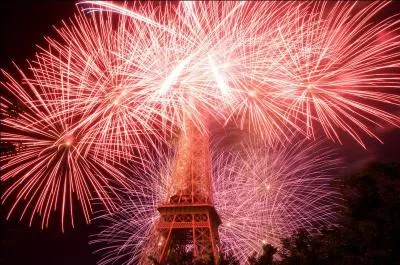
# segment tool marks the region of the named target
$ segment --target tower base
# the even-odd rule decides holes
[[[158,209],[160,216],[149,239],[149,242],[144,250],[139,264],[143,265],[158,264],[167,264],[174,250],[182,250],[186,253],[192,252],[193,258],[199,264],[219,264],[219,249],[218,226],[222,223],[212,204],[165,204],[159,206]]]

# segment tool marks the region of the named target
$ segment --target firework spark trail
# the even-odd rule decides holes
[[[279,247],[280,239],[288,236],[302,228],[311,233],[316,227],[333,222],[339,195],[331,186],[332,177],[331,172],[340,164],[335,154],[320,142],[311,143],[294,138],[287,148],[281,145],[274,148],[267,146],[259,141],[243,143],[233,147],[214,148],[214,163],[213,178],[215,207],[223,222],[219,229],[220,238],[224,253],[231,253],[243,263],[247,262],[248,255],[255,252],[260,253],[262,244],[269,243]]]
[[[84,154],[80,151],[85,143],[81,142],[82,132],[74,127],[75,117],[71,111],[68,100],[60,100],[58,104],[46,104],[54,94],[44,86],[32,84],[21,70],[17,68],[22,78],[22,82],[18,81],[7,73],[2,71],[6,81],[1,83],[13,96],[14,100],[4,100],[1,105],[1,112],[3,117],[2,126],[4,130],[1,141],[17,143],[21,146],[16,155],[2,158],[2,170],[1,181],[5,182],[5,190],[2,196],[3,203],[11,201],[11,205],[7,219],[15,212],[20,211],[20,219],[28,216],[31,226],[36,216],[40,216],[42,229],[48,226],[54,211],[59,211],[62,231],[66,227],[66,221],[70,220],[72,227],[74,227],[74,215],[77,207],[84,215],[86,222],[90,222],[90,215],[92,211],[90,200],[95,197],[101,199],[106,209],[110,210],[115,207],[117,195],[113,187],[118,184],[126,187],[129,181],[124,174],[123,165],[111,164],[106,158]],[[16,104],[20,105],[20,109],[14,117],[5,115]],[[75,206],[75,200],[79,200],[79,207]],[[54,116],[58,111],[61,115]]]
[[[398,91],[400,76],[398,72],[400,64],[400,50],[399,19],[389,18],[379,22],[372,20],[389,2],[375,2],[358,11],[356,2],[339,2],[335,3],[321,2],[307,6],[309,12],[299,14],[298,23],[286,23],[278,24],[280,36],[277,41],[277,49],[281,55],[279,62],[271,73],[276,81],[274,85],[279,88],[279,98],[288,98],[288,111],[305,122],[307,134],[314,136],[316,126],[320,125],[329,138],[340,142],[340,131],[346,132],[365,148],[361,134],[366,134],[379,140],[372,129],[387,124],[399,126],[399,116],[393,113],[393,108],[399,108],[400,98]],[[382,33],[387,38],[381,39]]]
[[[136,101],[141,98],[131,96],[135,91],[136,80],[129,75],[129,83],[120,73],[125,66],[127,58],[132,61],[141,56],[138,51],[145,51],[148,47],[148,38],[143,38],[147,32],[133,31],[136,35],[126,35],[127,29],[138,25],[129,25],[122,17],[118,22],[117,32],[113,28],[112,13],[103,13],[100,17],[79,15],[57,31],[61,40],[47,38],[49,48],[41,48],[34,61],[30,63],[31,76],[27,76],[18,69],[23,77],[21,83],[3,71],[6,81],[2,83],[7,90],[24,109],[17,117],[5,119],[2,129],[2,141],[17,143],[23,146],[23,150],[10,158],[5,158],[1,180],[6,182],[6,190],[2,198],[2,202],[13,201],[8,217],[15,212],[21,211],[21,219],[30,213],[30,226],[34,220],[35,215],[41,216],[43,228],[47,227],[54,211],[61,213],[61,226],[63,231],[68,217],[74,227],[75,208],[81,208],[86,221],[89,222],[92,209],[89,201],[94,197],[101,198],[108,211],[114,209],[115,201],[109,198],[117,195],[113,189],[114,184],[124,185],[129,181],[125,176],[128,171],[119,162],[128,158],[131,162],[136,159],[134,151],[138,152],[148,138],[155,126],[147,111],[142,115],[143,109],[135,109]],[[2,104],[2,114],[6,114],[15,102],[5,100]],[[135,47],[125,43],[132,37],[140,46]],[[80,206],[75,207],[75,199],[79,200]],[[137,41],[142,37],[142,42]]]
[[[94,13],[87,17],[83,13],[57,30],[60,40],[48,38],[49,48],[42,48],[30,66],[33,76],[24,78],[28,85],[27,92],[10,76],[5,77],[13,84],[4,87],[14,95],[18,90],[29,99],[22,101],[37,117],[33,124],[10,124],[6,132],[10,141],[19,143],[15,135],[37,130],[34,126],[53,126],[55,134],[50,137],[46,131],[42,138],[56,142],[69,133],[81,143],[72,147],[80,157],[117,163],[136,158],[133,154],[143,157],[145,147],[156,148],[159,141],[166,141],[166,135],[174,135],[176,128],[182,129],[184,117],[189,117],[202,129],[207,129],[201,117],[205,113],[225,124],[235,123],[242,129],[248,129],[269,142],[288,140],[294,129],[314,138],[316,129],[322,127],[329,138],[340,141],[341,132],[345,132],[363,146],[362,134],[377,138],[373,131],[373,126],[386,124],[399,125],[399,117],[392,113],[400,106],[399,86],[399,24],[393,17],[372,25],[375,15],[385,7],[387,3],[372,3],[356,12],[357,3],[336,3],[322,2],[305,4],[272,2],[202,2],[166,4],[160,7],[152,3],[128,7],[96,1],[87,11]],[[52,200],[54,194],[42,198]]]
[[[42,48],[31,68],[35,77],[30,81],[45,86],[55,95],[47,104],[59,104],[59,101],[69,101],[70,108],[64,111],[81,112],[83,117],[77,123],[75,127],[87,131],[82,140],[87,143],[86,147],[94,149],[97,154],[106,153],[112,160],[113,156],[116,160],[131,158],[133,152],[140,149],[150,137],[157,123],[151,119],[151,112],[139,110],[140,98],[135,94],[140,80],[131,77],[127,81],[127,77],[121,74],[126,66],[125,59],[133,60],[140,55],[139,51],[147,49],[148,42],[140,42],[141,31],[135,36],[126,34],[127,30],[132,27],[123,17],[119,19],[117,29],[112,28],[115,21],[111,13],[104,13],[98,17],[94,15],[88,18],[82,14],[75,17],[74,21],[57,30],[61,41],[47,38],[50,47],[46,50]],[[143,46],[135,47],[131,46],[127,49],[125,42],[132,38]],[[65,94],[69,94],[71,98],[64,98]],[[64,115],[61,113],[53,113],[53,115]],[[131,70],[133,65],[129,65]]]
[[[142,62],[136,62],[140,67],[134,71],[129,70],[127,74],[139,75],[143,68],[147,77],[154,76],[152,81],[144,86],[142,95],[146,96],[145,104],[160,110],[162,119],[169,120],[176,126],[181,126],[183,116],[189,116],[199,124],[198,128],[204,128],[198,116],[203,112],[207,112],[217,118],[233,119],[228,109],[233,107],[228,103],[237,99],[239,106],[234,106],[234,109],[244,109],[241,121],[243,127],[244,118],[249,114],[257,124],[257,131],[263,131],[262,136],[266,138],[270,135],[279,138],[278,134],[284,133],[288,127],[296,125],[283,115],[284,111],[277,101],[269,100],[270,91],[264,89],[264,102],[255,107],[246,105],[242,107],[243,95],[254,97],[253,84],[259,87],[266,82],[255,77],[264,75],[257,71],[268,63],[260,58],[269,58],[268,38],[273,30],[272,24],[293,5],[259,4],[249,5],[233,3],[223,5],[216,3],[199,3],[195,4],[181,3],[176,7],[168,9],[175,20],[168,20],[167,28],[174,29],[175,34],[163,33],[162,38],[155,38],[156,45],[150,45],[148,50],[138,59]],[[158,17],[151,17],[152,22]],[[102,2],[95,5],[102,6]],[[136,21],[135,16],[130,17]],[[103,8],[108,9],[106,4]]]
[[[82,11],[93,12],[111,11],[112,12],[117,13],[123,16],[127,16],[135,19],[135,20],[143,22],[161,30],[169,32],[171,34],[176,34],[176,32],[168,27],[168,26],[157,22],[153,19],[149,17],[150,14],[154,14],[155,11],[153,5],[140,5],[140,10],[144,15],[133,11],[126,8],[126,5],[122,6],[116,5],[112,3],[108,2],[100,1],[82,1],[77,4],[78,6],[81,5],[86,6],[84,5],[89,5],[89,7],[83,8],[82,7]]]
[[[115,37],[121,44],[117,47],[123,47],[127,39],[144,40],[138,36],[145,36],[151,40],[141,47],[132,47],[136,51],[140,51],[136,57],[124,56],[123,52],[116,50],[113,54],[119,53],[119,59],[126,60],[124,70],[130,79],[127,83],[121,73],[114,78],[114,87],[138,87],[142,90],[126,100],[129,105],[119,119],[118,115],[109,115],[104,121],[109,130],[99,130],[99,138],[107,139],[110,146],[121,146],[132,130],[134,135],[139,128],[120,128],[134,124],[146,124],[144,131],[152,131],[148,122],[159,114],[162,120],[169,120],[178,127],[184,114],[191,116],[199,123],[198,114],[205,111],[221,113],[224,103],[232,102],[227,96],[229,88],[236,98],[233,112],[228,113],[228,120],[235,116],[241,128],[252,127],[263,137],[270,134],[274,138],[284,138],[291,127],[298,129],[304,123],[306,132],[313,135],[315,124],[321,123],[328,137],[340,140],[335,125],[342,127],[362,144],[361,137],[343,120],[349,115],[349,120],[373,137],[372,132],[358,119],[344,112],[344,108],[351,109],[358,108],[393,123],[397,123],[397,117],[377,108],[356,102],[344,97],[348,90],[343,90],[333,93],[321,84],[318,90],[314,84],[308,84],[306,91],[292,80],[294,66],[290,63],[293,58],[297,70],[301,58],[310,53],[320,55],[319,63],[326,54],[342,51],[333,46],[344,38],[328,38],[323,16],[306,16],[307,12],[296,5],[288,5],[277,8],[273,5],[247,5],[243,3],[226,5],[198,3],[180,5],[175,9],[170,5],[164,12],[175,12],[179,15],[170,15],[179,22],[157,17],[149,5],[141,12],[146,13],[151,21],[162,20],[168,28],[175,28],[179,38],[159,26],[154,29],[154,24],[133,15],[134,20],[153,28],[148,32],[143,31],[138,35],[135,26],[133,31],[126,30],[129,34]],[[352,95],[356,93],[364,98],[379,100],[385,97],[385,103],[398,103],[398,96],[372,92],[363,92],[358,88],[353,90]],[[119,105],[118,95],[107,93],[107,105]],[[133,113],[149,113],[138,121],[128,122],[127,116],[130,120]],[[342,23],[335,24],[329,31],[338,32],[337,28],[347,22],[345,13]],[[132,16],[128,9],[119,6],[117,13]],[[142,100],[140,111],[134,112],[133,105]],[[392,48],[397,45],[397,38],[387,40]],[[302,71],[311,75],[310,67],[300,67]],[[114,128],[110,118],[115,116],[117,124]],[[100,89],[96,83],[93,87],[96,91],[110,92]],[[287,18],[280,21],[278,26],[274,25],[282,15]],[[309,9],[322,10],[319,6],[308,6]],[[278,10],[268,16],[262,16],[273,9]],[[300,118],[293,122],[292,117],[304,116],[304,121]],[[311,93],[311,101],[308,90],[312,86],[315,92]],[[193,102],[200,102],[203,107],[199,109]],[[341,117],[333,111],[340,107]],[[113,36],[110,32],[94,35]],[[344,11],[343,6],[338,6],[335,10]],[[66,40],[75,36],[64,34]],[[139,82],[133,81],[138,76],[143,79]],[[333,19],[328,13],[327,24]],[[118,137],[109,137],[109,132],[114,133]],[[120,95],[127,92],[123,90],[115,93]],[[384,6],[379,6],[372,10],[377,11]],[[88,28],[82,25],[74,29]],[[115,44],[107,44],[108,50]],[[279,54],[274,54],[273,50],[280,50]],[[221,62],[217,65],[214,56]],[[315,43],[302,43],[310,40]],[[223,95],[214,89],[219,88]],[[381,76],[380,83],[385,81]],[[102,2],[94,4],[102,6]],[[106,10],[111,8],[106,4]],[[89,50],[95,50],[95,45]],[[123,51],[131,49],[125,47]],[[221,75],[222,68],[225,75]],[[131,145],[134,149],[136,143]]]
[[[335,216],[335,208],[338,204],[338,193],[329,185],[332,179],[330,172],[338,166],[338,161],[333,152],[323,148],[323,142],[292,141],[294,142],[288,147],[271,148],[259,141],[227,147],[215,144],[213,148],[213,185],[215,206],[223,222],[219,229],[219,233],[224,253],[232,253],[244,265],[252,252],[260,252],[262,244],[268,243],[279,245],[280,239],[302,228],[310,232],[315,228],[332,221]],[[128,199],[112,214],[107,213],[97,217],[102,226],[101,231],[93,237],[91,243],[98,247],[97,251],[101,256],[99,264],[136,264],[159,215],[156,207],[162,202],[167,201],[172,188],[171,177],[171,167],[175,155],[170,152],[161,157],[149,158],[150,163],[142,173],[139,169],[136,174],[137,185],[125,193]]]
[[[126,200],[118,206],[117,210],[110,214],[109,212],[103,212],[96,217],[94,223],[99,222],[101,231],[97,234],[92,236],[90,243],[99,248],[94,252],[101,256],[98,264],[137,264],[141,254],[158,219],[159,215],[157,208],[160,202],[169,200],[168,195],[173,194],[172,172],[172,168],[174,153],[170,150],[161,155],[157,152],[151,155],[149,152],[147,159],[148,163],[144,164],[142,168],[137,168],[132,171],[135,177],[135,184],[129,189],[121,190],[121,193],[125,195]]]
[[[284,139],[289,129],[302,130],[306,135],[316,137],[314,132],[320,125],[329,138],[340,142],[340,131],[344,131],[364,147],[361,134],[366,134],[379,140],[370,128],[387,124],[399,126],[399,117],[391,113],[391,108],[399,106],[400,98],[395,90],[399,84],[399,76],[394,69],[398,69],[400,61],[398,23],[393,17],[371,26],[373,19],[388,3],[373,3],[359,11],[354,10],[358,3],[310,3],[306,4],[258,3],[225,3],[207,2],[183,3],[167,8],[172,19],[168,20],[163,16],[156,28],[161,28],[161,24],[175,33],[168,32],[162,37],[169,48],[174,46],[172,54],[164,50],[161,55],[169,64],[156,66],[157,71],[164,72],[154,85],[146,87],[149,102],[161,103],[163,119],[173,117],[178,125],[182,121],[180,112],[185,111],[195,116],[198,110],[187,101],[188,96],[205,106],[205,111],[221,113],[221,109],[229,109],[224,115],[225,121],[234,120],[241,127],[257,131],[261,137]],[[120,7],[117,12],[137,20],[137,16],[131,15],[128,9]],[[145,22],[154,27],[158,16],[150,14],[152,23]],[[108,5],[101,3],[94,4],[108,10]],[[380,40],[383,33],[386,37]]]

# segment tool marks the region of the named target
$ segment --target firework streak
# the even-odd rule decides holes
[[[20,146],[16,154],[2,157],[2,180],[7,185],[1,200],[12,203],[10,213],[19,212],[21,217],[29,215],[31,224],[37,214],[42,220],[42,227],[47,227],[53,211],[58,210],[62,228],[68,215],[73,225],[74,200],[78,201],[78,207],[89,223],[91,211],[90,200],[98,196],[109,211],[115,210],[114,197],[119,197],[114,187],[119,189],[132,181],[139,183],[140,177],[128,179],[131,164],[144,162],[147,150],[156,149],[160,142],[166,143],[176,131],[183,128],[183,117],[189,117],[205,134],[207,129],[201,117],[205,114],[225,125],[235,125],[270,144],[290,140],[294,130],[312,139],[320,128],[330,140],[340,142],[344,135],[349,136],[364,147],[363,136],[378,138],[373,129],[387,125],[399,126],[400,97],[398,92],[400,56],[399,22],[394,16],[377,22],[373,19],[389,2],[375,2],[361,6],[356,2],[264,2],[260,1],[220,2],[182,2],[161,3],[136,3],[129,6],[103,2],[83,2],[77,5],[83,11],[57,29],[57,37],[47,37],[48,47],[40,48],[26,70],[17,69],[21,77],[17,78],[3,70],[3,84],[7,98],[1,102],[2,126],[2,141]]]
[[[285,237],[302,228],[313,233],[313,228],[332,222],[335,217],[336,206],[340,205],[340,196],[332,187],[330,172],[340,164],[333,152],[325,147],[322,142],[294,141],[292,145],[271,148],[259,141],[250,141],[233,146],[213,145],[213,189],[215,206],[222,221],[219,230],[223,253],[231,253],[243,264],[247,263],[248,256],[255,252],[259,254],[262,245],[268,243],[279,246],[281,238]],[[101,231],[92,237],[92,241],[101,257],[99,264],[136,264],[147,241],[159,217],[157,206],[164,202],[168,202],[173,187],[171,170],[174,159],[174,152],[167,152],[162,156],[156,155],[144,170],[137,172],[138,184],[123,192],[127,197],[116,212],[111,214],[106,212],[99,215],[98,222],[101,226]]]

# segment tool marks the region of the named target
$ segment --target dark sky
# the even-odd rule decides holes
[[[57,226],[44,231],[36,227],[28,228],[26,223],[18,223],[17,220],[5,221],[3,208],[1,208],[1,222],[2,226],[1,239],[1,253],[0,264],[9,265],[31,264],[44,265],[72,265],[90,265],[95,264],[95,259],[88,245],[88,235],[91,228],[80,221],[77,228],[62,234]],[[1,3],[0,27],[1,41],[0,68],[10,69],[12,60],[23,67],[25,58],[32,58],[35,51],[35,44],[45,44],[43,37],[47,35],[54,35],[53,25],[60,25],[61,19],[66,19],[72,15],[75,10],[75,3],[66,1],[62,2],[34,3],[30,0],[27,4],[20,1],[16,4]],[[383,145],[374,140],[366,140],[368,150],[363,149],[351,140],[345,138],[343,146],[335,145],[343,157],[348,171],[352,171],[362,166],[367,162],[372,160],[400,162],[400,129],[387,128],[377,132],[385,144]],[[392,14],[400,12],[400,4],[393,3],[386,9]]]
[[[16,218],[5,222],[5,208],[1,207],[1,222],[2,226],[1,237],[1,249],[0,265],[95,265],[96,261],[88,244],[89,227],[82,220],[78,220],[78,224],[74,230],[69,228],[65,233],[61,232],[59,227],[54,226],[48,230],[41,230],[36,222],[36,226],[29,228],[26,222],[19,223]],[[34,45],[39,44],[45,45],[43,37],[50,35],[54,36],[54,30],[52,25],[59,25],[62,19],[67,20],[75,11],[75,5],[73,1],[47,1],[40,3],[33,1],[18,2],[14,4],[10,1],[2,1],[0,5],[1,11],[0,20],[1,43],[0,68],[12,69],[11,61],[15,61],[19,66],[25,67],[25,58],[32,58],[36,50]]]

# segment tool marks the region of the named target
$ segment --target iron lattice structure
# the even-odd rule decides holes
[[[185,124],[177,142],[177,151],[172,173],[172,185],[171,194],[168,195],[168,200],[159,204],[158,209],[160,216],[153,229],[146,247],[143,252],[140,260],[140,264],[152,264],[155,260],[161,264],[165,264],[172,250],[176,247],[182,247],[187,251],[192,251],[194,259],[208,260],[212,260],[215,264],[219,264],[219,246],[218,226],[222,223],[214,207],[211,189],[211,158],[209,148],[209,140],[207,134],[202,134],[192,121],[186,119]]]

